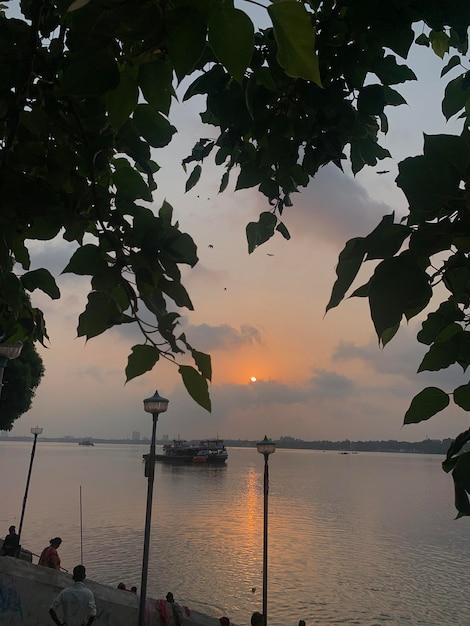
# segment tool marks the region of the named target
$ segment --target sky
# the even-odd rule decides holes
[[[200,137],[210,137],[210,128],[200,127],[196,102],[176,105],[173,116],[179,132],[169,149],[156,151],[155,158],[160,165],[153,207],[157,210],[165,198],[173,207],[182,231],[190,232],[198,247],[199,262],[194,269],[183,269],[184,282],[196,310],[182,312],[181,329],[195,348],[212,354],[213,378],[210,388],[212,413],[199,408],[186,392],[174,365],[163,361],[150,372],[125,384],[125,368],[132,345],[142,342],[136,330],[126,325],[87,342],[75,336],[78,316],[85,306],[89,279],[66,274],[58,278],[62,298],[56,302],[35,291],[32,301],[44,310],[50,341],[48,349],[39,346],[46,372],[29,412],[17,421],[10,435],[27,435],[35,424],[44,428],[43,436],[131,438],[133,430],[148,438],[151,432],[151,416],[144,412],[142,400],[157,391],[170,400],[167,412],[159,416],[157,437],[196,439],[210,437],[254,440],[287,436],[308,440],[408,440],[453,437],[470,426],[468,414],[453,405],[424,424],[403,426],[403,417],[414,395],[430,384],[449,391],[465,380],[458,370],[415,374],[426,350],[415,340],[423,315],[402,326],[392,342],[382,349],[378,344],[365,299],[349,299],[324,315],[334,281],[338,255],[349,238],[367,235],[387,213],[406,214],[406,200],[394,183],[399,160],[422,152],[423,133],[455,132],[455,127],[445,125],[440,109],[443,85],[438,79],[443,62],[418,52],[412,64],[420,82],[398,87],[410,106],[387,110],[391,130],[382,143],[390,149],[392,157],[354,176],[333,166],[322,169],[308,187],[293,197],[294,206],[284,212],[284,221],[293,238],[287,242],[279,235],[249,255],[245,234],[246,224],[268,208],[265,198],[255,190],[217,192],[222,170],[207,166],[198,186],[184,194],[186,177],[180,163]],[[41,266],[60,274],[73,250],[60,240],[44,243],[33,242],[33,269]],[[377,175],[379,170],[390,170],[389,174]]]

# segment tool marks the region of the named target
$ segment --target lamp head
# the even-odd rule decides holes
[[[265,455],[269,455],[275,452],[276,444],[265,436],[263,440],[263,441],[256,443],[257,451],[260,453]]]
[[[30,431],[33,435],[39,435],[43,432],[43,428],[39,427],[36,424],[36,427],[31,428]]]
[[[160,396],[157,390],[154,395],[148,398],[143,400],[144,406],[144,410],[149,413],[154,414],[158,414],[166,411],[168,407],[169,400]]]
[[[11,360],[16,358],[20,355],[23,345],[24,344],[20,341],[13,344],[5,343],[0,343],[0,359],[7,360]]]

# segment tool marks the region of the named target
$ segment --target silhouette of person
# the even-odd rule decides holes
[[[70,587],[63,589],[54,599],[49,610],[49,614],[57,626],[90,626],[94,620],[96,615],[96,607],[93,592],[82,584],[86,577],[86,568],[82,565],[76,565],[73,570],[73,576],[74,584]],[[63,622],[60,621],[56,611],[61,607],[63,614]]]
[[[117,588],[121,590],[126,590],[127,592],[127,588],[126,585],[122,582],[120,582],[117,586]]]
[[[9,527],[9,534],[5,537],[2,548],[2,556],[11,556],[13,557],[18,556],[19,550],[19,538],[16,533],[16,529],[14,525]]]
[[[50,545],[43,550],[39,558],[38,565],[48,567],[54,569],[60,570],[60,563],[61,563],[59,555],[57,551],[63,540],[59,537],[56,537],[50,540]]]
[[[263,626],[264,622],[263,615],[257,611],[252,614],[251,619],[251,626]]]
[[[136,586],[132,586],[130,590],[132,593],[137,594],[137,588]]]

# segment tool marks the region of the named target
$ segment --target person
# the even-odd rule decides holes
[[[132,586],[130,590],[131,592],[132,593],[137,594],[137,588],[136,586]]]
[[[121,590],[126,590],[127,592],[127,589],[125,583],[121,582],[117,585],[117,588]]]
[[[263,626],[264,623],[263,616],[260,612],[256,611],[252,614],[251,619],[251,626]]]
[[[13,525],[9,527],[9,534],[5,537],[2,548],[2,556],[11,556],[13,557],[18,556],[19,548],[19,537],[16,533],[16,527]]]
[[[306,626],[306,622],[303,620],[299,620],[299,622],[298,626]]]
[[[59,537],[56,537],[50,540],[50,545],[43,550],[39,558],[38,565],[48,567],[54,569],[59,570],[61,569],[60,565],[61,563],[59,555],[57,551],[63,540]]]
[[[86,587],[83,583],[86,577],[86,568],[82,565],[76,565],[73,570],[73,578],[74,584],[70,587],[63,589],[54,599],[49,610],[49,614],[57,626],[90,626],[94,620],[96,615],[96,605],[92,591]],[[56,611],[61,607],[63,615],[63,622],[61,622]]]

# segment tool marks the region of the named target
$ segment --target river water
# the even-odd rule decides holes
[[[302,618],[308,625],[347,624],[374,626],[402,624],[443,626],[470,625],[469,518],[454,520],[452,479],[441,471],[439,456],[370,453],[342,454],[331,452],[279,449],[270,457],[268,619],[270,626],[296,626]],[[219,468],[156,465],[148,594],[159,599],[172,590],[177,602],[217,617],[227,615],[235,624],[248,625],[253,611],[262,609],[263,483],[264,459],[255,449],[230,448],[227,466]],[[22,533],[22,545],[38,555],[54,535],[63,537],[60,553],[63,567],[69,570],[83,558],[90,579],[115,586],[120,582],[139,587],[147,488],[142,457],[149,446],[98,444],[89,448],[72,444],[43,442],[38,438]],[[32,447],[30,443],[0,441],[0,535],[13,523],[18,527]]]

